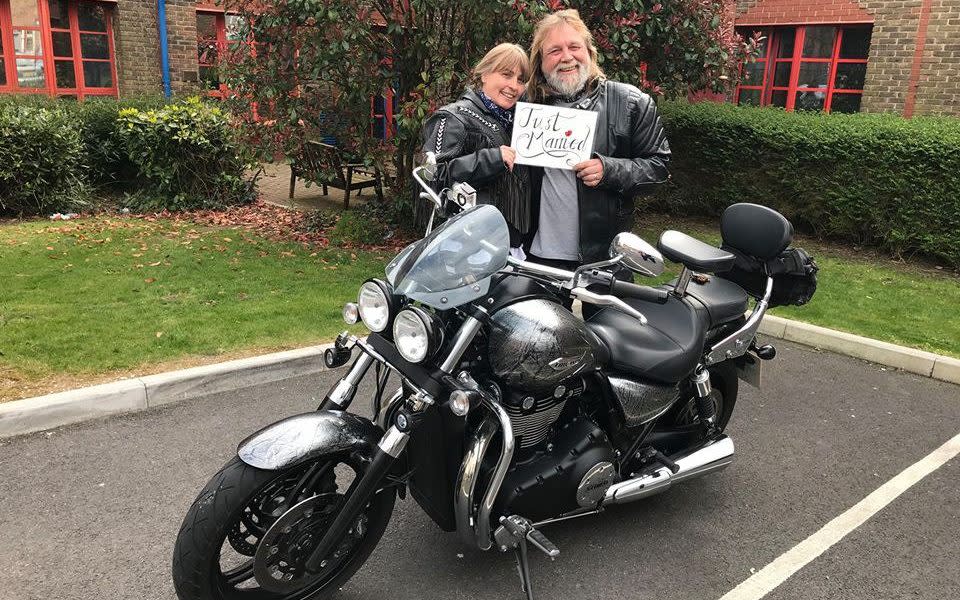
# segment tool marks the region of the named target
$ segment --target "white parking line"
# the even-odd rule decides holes
[[[915,484],[960,453],[960,433],[926,457],[909,467],[842,514],[835,518],[818,531],[782,555],[723,596],[720,600],[758,600],[773,590],[795,573],[865,522]]]

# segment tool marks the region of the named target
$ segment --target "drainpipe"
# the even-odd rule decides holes
[[[161,63],[164,96],[169,99],[171,96],[171,89],[167,27],[165,0],[158,0],[158,20],[160,39]]]
[[[917,90],[919,84],[922,62],[931,10],[931,0],[922,0],[920,9],[913,61],[911,67],[909,83],[903,111],[903,117],[909,118],[913,117]]]

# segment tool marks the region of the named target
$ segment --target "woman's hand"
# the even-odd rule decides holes
[[[502,159],[504,163],[510,171],[512,171],[516,157],[516,151],[512,148],[501,144],[500,148]]]

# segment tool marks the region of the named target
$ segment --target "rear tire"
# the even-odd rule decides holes
[[[338,558],[331,557],[332,566],[316,576],[300,573],[299,588],[286,593],[271,592],[259,586],[254,576],[254,553],[263,535],[276,520],[292,506],[317,495],[339,500],[328,505],[332,513],[342,502],[342,496],[337,493],[335,465],[347,465],[360,478],[364,463],[351,457],[326,457],[281,471],[269,471],[253,467],[234,457],[213,477],[194,502],[184,519],[175,544],[172,572],[177,595],[182,600],[301,600],[327,598],[348,580],[364,563],[379,541],[391,517],[396,495],[394,488],[383,489],[374,496],[338,549],[344,554]],[[238,566],[223,569],[224,552],[239,558]],[[314,544],[326,529],[313,527]],[[309,528],[312,522],[308,519],[303,527]]]

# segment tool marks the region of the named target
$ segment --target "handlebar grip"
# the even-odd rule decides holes
[[[615,279],[611,282],[611,294],[620,297],[634,298],[663,304],[667,302],[669,294],[666,290],[653,288],[648,286],[643,286]]]

